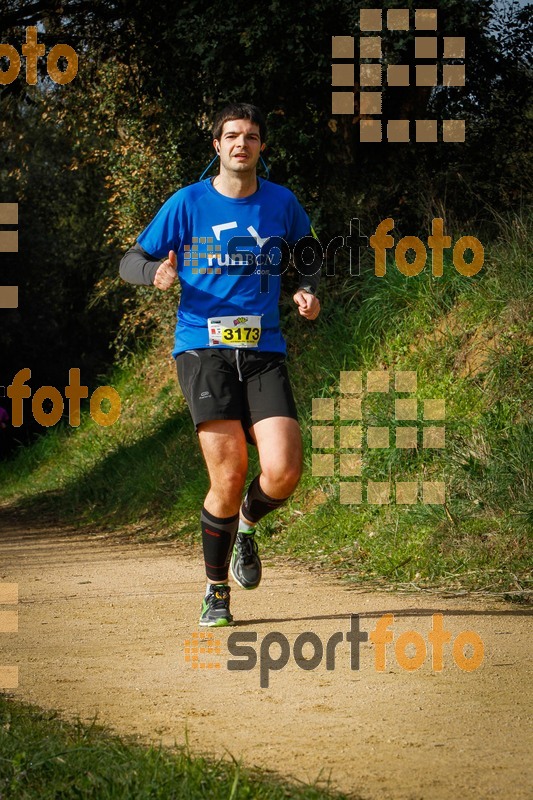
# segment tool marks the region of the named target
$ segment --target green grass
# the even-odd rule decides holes
[[[339,576],[359,583],[366,580],[396,585],[477,590],[523,599],[531,592],[531,531],[533,527],[531,388],[532,370],[531,275],[526,256],[532,226],[517,218],[502,227],[502,237],[489,248],[486,266],[473,280],[459,275],[450,263],[445,264],[444,277],[437,280],[424,273],[414,278],[406,278],[390,265],[385,278],[376,278],[368,267],[361,278],[348,281],[325,304],[327,346],[319,361],[327,366],[321,382],[316,370],[316,355],[302,346],[298,352],[298,374],[306,376],[299,404],[307,410],[303,426],[306,433],[306,469],[300,492],[315,508],[311,514],[300,515],[294,505],[281,515],[281,524],[267,519],[264,524],[278,553],[289,553],[313,563],[318,570],[334,568]],[[311,477],[310,431],[312,427],[309,397],[339,396],[338,370],[388,369],[417,371],[417,400],[442,397],[446,402],[446,450],[400,450],[393,447],[365,451],[362,480],[446,480],[447,496],[446,505],[341,506],[339,500],[337,480]],[[362,425],[387,426],[395,418],[393,393],[366,397]],[[347,304],[339,305],[339,296],[357,292],[361,300],[346,326]],[[417,424],[423,425],[420,402]]]
[[[317,324],[310,324],[295,314],[290,296],[282,302],[282,315],[289,346],[289,363],[304,435],[306,469],[299,488],[286,507],[262,522],[260,534],[265,553],[290,555],[326,569],[334,566],[339,576],[351,581],[479,590],[523,598],[530,591],[531,531],[533,526],[531,453],[532,437],[531,367],[532,355],[531,273],[527,257],[531,228],[530,219],[500,220],[501,237],[486,248],[486,265],[475,278],[462,277],[448,260],[442,278],[432,278],[429,268],[416,277],[406,278],[389,262],[386,278],[377,278],[367,260],[360,278],[340,274],[323,282],[321,293],[323,311]],[[100,429],[87,415],[77,431],[58,426],[0,467],[0,496],[31,516],[46,510],[63,522],[111,527],[132,526],[139,534],[179,537],[199,543],[198,512],[208,484],[191,422],[167,356],[172,333],[169,326],[152,348],[132,356],[105,381],[119,390],[123,405],[122,416],[114,426]],[[417,399],[446,399],[446,446],[444,450],[366,449],[362,480],[446,481],[446,505],[340,505],[338,479],[312,476],[312,397],[338,397],[340,370],[415,370],[418,377]],[[362,426],[394,426],[394,397],[392,393],[369,395],[365,400]],[[257,471],[257,456],[251,451],[250,476]],[[423,427],[422,402],[418,405],[418,426]]]
[[[245,770],[239,763],[191,756],[186,748],[165,748],[160,745],[145,746],[133,737],[118,737],[97,724],[72,723],[62,720],[56,713],[13,701],[0,694],[0,796],[14,800],[76,800],[92,798],[96,800],[199,800],[281,800],[287,798],[314,800],[341,800],[345,796],[309,785],[289,783],[257,771]]]

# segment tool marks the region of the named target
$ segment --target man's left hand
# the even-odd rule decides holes
[[[299,290],[293,297],[294,302],[297,304],[299,313],[307,319],[313,320],[316,319],[320,312],[320,302],[316,296],[304,290]]]

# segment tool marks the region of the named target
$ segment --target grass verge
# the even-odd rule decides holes
[[[44,710],[12,700],[0,693],[0,796],[14,800],[66,800],[83,798],[99,800],[206,800],[280,800],[287,798],[314,800],[341,800],[346,797],[315,786],[285,782],[261,772],[243,769],[239,763],[191,756],[185,748],[166,749],[160,745],[143,746],[133,737],[117,737],[98,724],[71,723],[62,720],[56,712]]]

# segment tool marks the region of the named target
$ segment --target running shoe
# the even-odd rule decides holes
[[[208,592],[203,601],[202,609],[199,621],[199,626],[219,627],[231,625],[234,620],[230,612],[230,587],[225,584],[221,584],[215,585],[211,584]]]
[[[253,589],[257,587],[261,581],[262,571],[262,565],[258,553],[257,543],[255,540],[255,530],[251,529],[250,533],[238,531],[233,551],[230,567],[231,574],[237,584],[246,589]]]

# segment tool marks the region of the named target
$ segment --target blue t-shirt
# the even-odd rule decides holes
[[[246,198],[230,198],[220,194],[212,185],[210,178],[179,190],[167,200],[155,217],[138,238],[138,242],[145,251],[155,258],[167,258],[170,250],[176,251],[181,289],[173,354],[210,346],[207,319],[225,316],[237,319],[250,315],[261,316],[261,332],[257,349],[264,351],[287,352],[279,326],[279,298],[282,274],[287,262],[280,260],[284,242],[291,247],[299,240],[310,233],[310,219],[290,189],[259,178],[259,189]]]

